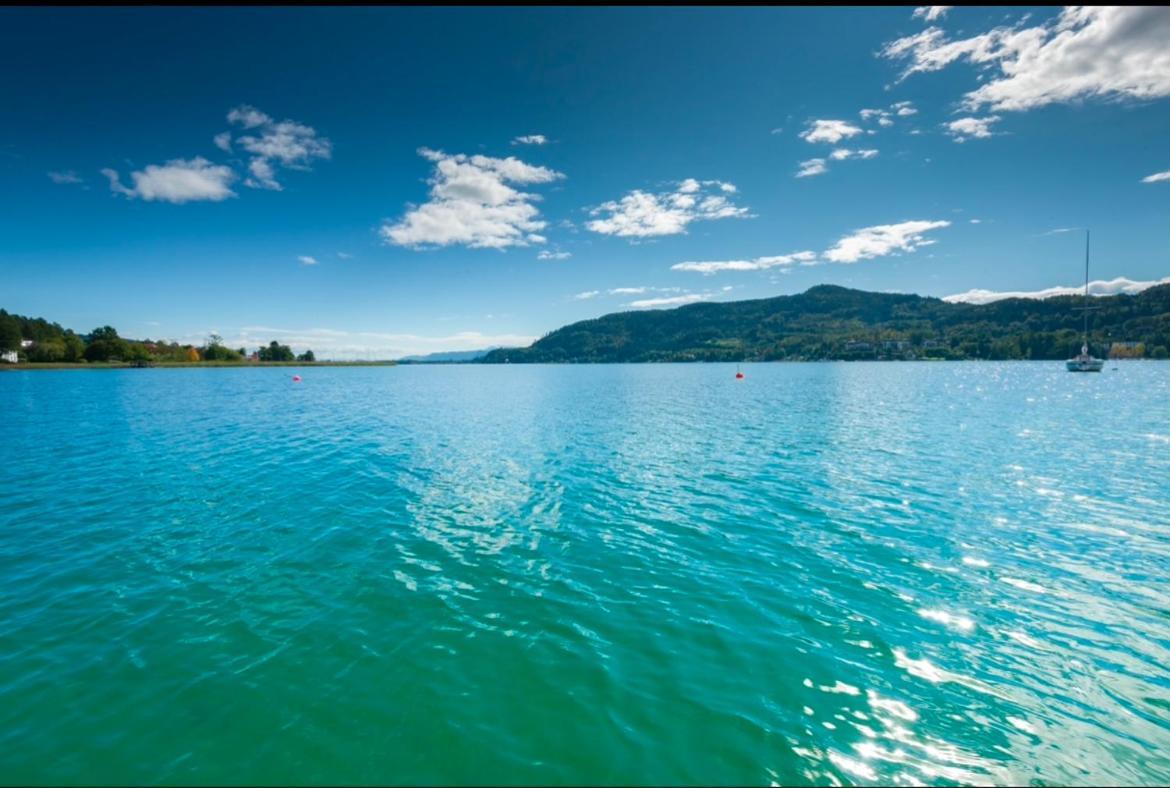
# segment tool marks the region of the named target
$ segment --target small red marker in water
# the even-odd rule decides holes
[[[745,378],[744,374],[741,372],[737,372],[735,376],[736,380],[741,380]]]
[[[298,375],[294,375],[292,378],[293,383],[294,382],[301,382],[302,378]]]

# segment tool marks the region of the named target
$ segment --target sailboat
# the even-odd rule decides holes
[[[1083,304],[1080,310],[1084,312],[1084,338],[1080,354],[1073,358],[1066,361],[1066,369],[1071,372],[1101,372],[1105,360],[1093,358],[1089,351],[1088,336],[1088,311],[1096,307],[1088,307],[1089,295],[1088,291],[1089,275],[1089,230],[1086,230],[1085,284],[1084,289]]]

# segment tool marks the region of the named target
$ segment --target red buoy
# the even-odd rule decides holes
[[[741,372],[737,372],[735,376],[736,380],[741,380],[745,378],[744,374]]]
[[[293,382],[301,382],[302,378],[298,375],[294,375],[292,378]]]

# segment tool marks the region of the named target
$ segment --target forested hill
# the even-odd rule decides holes
[[[914,295],[865,292],[832,285],[818,285],[801,294],[748,301],[692,304],[669,310],[621,312],[571,324],[550,333],[528,347],[495,350],[483,357],[481,363],[701,361],[943,358],[950,359],[1065,359],[1079,352],[1082,339],[1082,317],[1080,296],[1063,296],[1044,299],[1006,299],[983,305],[956,303]],[[1091,298],[1090,333],[1093,354],[1134,355],[1165,358],[1170,350],[1170,285],[1160,285],[1136,294]]]

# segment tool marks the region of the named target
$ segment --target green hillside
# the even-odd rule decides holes
[[[1064,296],[1045,299],[1007,299],[983,305],[949,303],[940,299],[904,294],[875,293],[821,284],[801,294],[748,301],[692,304],[669,310],[621,312],[575,323],[552,332],[526,348],[492,350],[480,363],[707,361],[936,358],[946,359],[1065,359],[1079,352],[1082,336],[1081,296]],[[1110,353],[1166,358],[1170,349],[1170,285],[1160,285],[1137,294],[1095,297],[1091,300],[1090,333],[1093,353],[1100,356]],[[1123,342],[1140,343],[1140,347],[1121,348]]]

